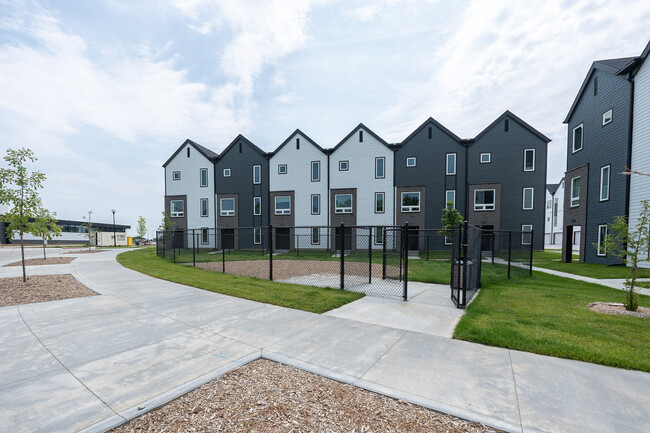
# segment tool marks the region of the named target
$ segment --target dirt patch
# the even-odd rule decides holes
[[[294,277],[314,275],[340,275],[340,261],[334,261],[288,260],[273,260],[273,277],[275,281],[285,280]],[[234,275],[264,279],[269,279],[269,260],[251,260],[249,261],[225,261],[225,272]],[[368,276],[369,267],[367,263],[355,262],[345,262],[345,271],[346,275]],[[211,271],[222,272],[222,262],[209,262],[207,263],[196,263],[196,266]],[[372,278],[381,278],[382,274],[382,264],[372,264]],[[392,274],[399,268],[392,266],[387,266],[387,273]]]
[[[44,259],[39,258],[29,259],[25,260],[25,265],[28,266],[46,265],[67,264],[71,262],[77,258],[74,257],[54,257],[50,258]],[[22,266],[22,261],[19,261],[4,265],[9,267],[12,266]]]
[[[499,432],[482,425],[439,413],[325,378],[288,366],[265,360],[257,360],[225,375],[183,396],[112,431],[116,433],[139,432],[221,432],[226,431],[249,432],[427,432],[470,433]]]
[[[588,308],[599,313],[610,314],[626,315],[635,317],[646,318],[650,318],[650,308],[642,307],[638,307],[637,311],[630,311],[625,308],[624,304],[620,303],[595,302],[588,304]]]
[[[29,276],[26,283],[22,283],[22,277],[8,278],[0,278],[0,307],[74,298],[92,296],[98,295],[79,282],[70,274],[56,275]]]
[[[96,250],[98,249],[92,250],[85,249],[83,250],[78,250],[61,253],[64,254],[87,254],[103,252],[105,250]]]

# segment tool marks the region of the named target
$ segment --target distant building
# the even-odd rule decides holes
[[[48,244],[81,244],[88,243],[88,238],[86,225],[86,221],[58,220],[57,224],[62,228],[61,236],[53,238]],[[103,238],[109,239],[106,236],[110,237],[112,241],[114,227],[112,223],[102,223],[92,222],[92,230],[95,232],[104,232],[108,234]],[[118,246],[122,234],[126,243],[126,230],[132,227],[128,225],[123,225],[115,224],[115,231],[118,241]],[[25,232],[23,239],[26,244],[42,244],[43,240]],[[5,223],[0,222],[0,243],[4,244],[8,243],[6,237],[6,227]],[[11,243],[15,243],[20,240],[18,233],[14,233],[13,239]],[[96,237],[91,242],[96,242]]]
[[[546,189],[546,205],[545,228],[545,247],[561,247],[562,243],[562,238],[564,195],[565,185],[563,177],[558,184],[547,184]]]

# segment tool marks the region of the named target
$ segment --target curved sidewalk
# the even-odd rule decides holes
[[[71,264],[74,276],[102,296],[0,308],[0,418],[3,431],[103,431],[158,406],[242,364],[261,357],[279,361],[361,387],[512,432],[650,432],[649,405],[650,374],[486,346],[340,318],[314,314],[234,298],[152,278],[124,268],[115,261],[117,250],[81,256]]]

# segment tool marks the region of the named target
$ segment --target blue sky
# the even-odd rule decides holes
[[[325,1],[321,0],[241,1],[178,0],[174,1],[6,1],[0,2],[0,149],[31,147],[40,159],[35,167],[48,175],[42,196],[45,205],[64,219],[80,219],[92,209],[95,221],[111,221],[111,208],[117,209],[117,222],[134,226],[138,215],[145,215],[151,232],[159,225],[164,193],[162,164],[187,137],[219,152],[240,132],[269,152],[278,145],[298,127],[324,147],[332,147],[361,121],[389,142],[399,142],[430,115],[464,139],[474,136],[508,108],[550,138],[548,181],[557,183],[565,168],[566,125],[561,124],[593,59],[639,55],[650,38],[650,1],[483,1]]]

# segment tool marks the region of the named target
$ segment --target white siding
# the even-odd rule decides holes
[[[563,224],[563,213],[564,193],[565,185],[563,180],[553,196],[546,189],[545,212],[545,246],[561,247]],[[558,209],[557,214],[557,225],[553,225],[554,220],[553,217],[553,208],[555,199],[557,199],[557,205]],[[550,209],[547,206],[548,200],[552,200],[552,205]],[[553,245],[553,240],[555,241]]]
[[[166,195],[186,195],[185,212],[187,216],[187,229],[215,228],[214,185],[214,164],[188,143],[174,158],[167,166],[165,172]],[[207,187],[200,187],[200,168],[208,168],[208,182]],[[208,217],[201,217],[200,208],[200,198],[208,198]],[[214,248],[214,236],[210,236],[210,244],[198,244],[202,247]],[[181,180],[173,180],[173,171],[181,171]],[[187,157],[187,148],[190,148],[190,158]],[[193,245],[190,241],[189,246]]]
[[[645,173],[650,173],[650,61],[646,60],[635,77],[634,92],[631,168],[633,170]],[[640,200],[650,199],[650,176],[632,175],[630,181],[630,225],[635,226],[638,221],[638,216],[640,212]],[[650,267],[650,262],[642,262],[640,266]]]

